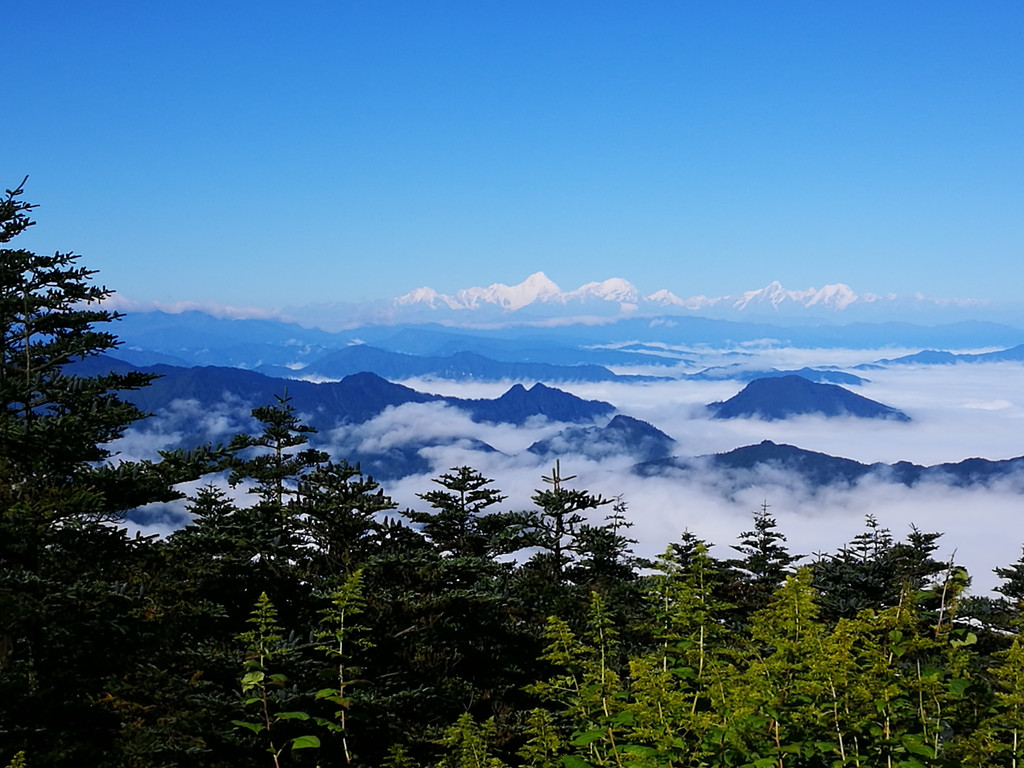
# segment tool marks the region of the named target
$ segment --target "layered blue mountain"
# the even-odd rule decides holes
[[[610,414],[615,408],[602,401],[586,400],[539,383],[527,389],[518,383],[497,399],[465,399],[424,393],[389,381],[375,374],[366,372],[350,375],[337,382],[315,383],[296,380],[287,382],[255,372],[236,368],[212,367],[183,368],[163,365],[139,368],[109,357],[96,357],[77,362],[74,371],[86,375],[135,369],[157,374],[158,378],[148,387],[124,394],[124,398],[133,402],[145,411],[156,413],[167,410],[174,401],[190,401],[205,409],[215,409],[227,400],[254,406],[274,403],[278,396],[288,395],[295,410],[308,415],[312,426],[324,430],[343,423],[361,423],[381,414],[385,409],[411,403],[445,403],[466,412],[475,421],[521,425],[531,418],[540,416],[556,421],[575,423],[592,421]]]
[[[653,355],[641,350],[619,350],[596,345],[588,334],[578,339],[571,329],[518,328],[494,330],[453,329],[431,324],[420,326],[394,325],[363,326],[345,331],[328,332],[279,320],[220,318],[196,311],[179,313],[143,312],[126,314],[116,331],[124,343],[118,356],[137,365],[166,364],[187,366],[210,365],[260,369],[272,375],[294,376],[294,370],[303,369],[334,353],[364,344],[384,350],[422,357],[447,357],[468,351],[504,363],[546,363],[558,365],[673,365],[679,358]]]
[[[471,352],[460,352],[444,357],[414,355],[391,351],[364,344],[356,344],[328,354],[302,369],[301,376],[337,379],[359,372],[371,372],[385,378],[401,380],[416,377],[432,377],[459,381],[470,380],[482,381],[525,380],[554,382],[573,381],[599,382],[608,381],[649,381],[653,377],[620,376],[600,365],[558,365],[542,362],[502,362]],[[279,377],[291,377],[297,375],[296,371],[277,367],[260,367],[260,372]]]
[[[798,375],[757,379],[748,383],[741,392],[724,402],[710,403],[708,407],[716,419],[757,418],[767,421],[787,419],[794,416],[815,415],[830,417],[849,416],[859,418],[889,419],[899,421],[910,421],[909,417],[899,410],[854,393],[835,385],[812,382]]]
[[[992,322],[968,322],[931,326],[908,323],[854,323],[846,325],[776,325],[678,316],[629,318],[595,325],[577,324],[546,327],[520,325],[489,329],[452,328],[440,325],[365,325],[338,332],[329,332],[279,320],[218,318],[197,311],[172,314],[157,312],[128,313],[115,330],[125,343],[120,355],[137,364],[217,365],[256,368],[260,366],[305,367],[331,353],[358,342],[405,354],[446,357],[459,352],[474,352],[502,362],[540,362],[569,365],[673,365],[685,356],[668,350],[664,345],[727,348],[750,342],[810,348],[882,348],[887,346],[969,348],[1024,344],[1024,330]]]
[[[954,353],[946,351],[928,349],[920,352],[891,359],[883,359],[876,362],[873,366],[890,365],[945,365],[961,363],[1019,362],[1024,361],[1024,344],[1006,349],[983,353]]]
[[[542,456],[583,456],[596,460],[618,455],[626,455],[642,461],[650,461],[671,456],[676,440],[646,422],[619,413],[604,427],[568,427],[552,437],[532,444],[527,450],[531,453]]]
[[[595,340],[588,336],[579,337],[573,327],[553,329],[517,328],[490,330],[455,329],[441,326],[427,325],[406,327],[372,342],[375,346],[392,351],[428,357],[446,357],[462,352],[472,352],[500,362],[533,362],[563,365],[673,365],[680,362],[679,355],[667,356],[658,353],[663,351],[640,344],[612,347],[595,345]]]
[[[335,334],[273,319],[221,319],[195,310],[176,314],[157,312],[133,312],[125,315],[115,329],[123,344],[118,353],[119,357],[137,365],[150,365],[158,362],[188,366],[207,365],[255,368],[260,365],[286,365],[311,361],[348,344],[351,336],[344,334]],[[159,360],[145,355],[157,353],[166,357]]]
[[[700,381],[718,381],[725,380],[750,381],[762,378],[776,378],[788,376],[799,376],[809,381],[820,383],[826,383],[846,385],[859,385],[865,383],[867,379],[832,368],[814,368],[806,367],[795,370],[779,370],[775,369],[761,370],[753,370],[736,363],[735,365],[711,367],[699,372],[685,375],[682,379]]]
[[[497,399],[468,400],[452,398],[445,399],[457,407],[470,413],[473,419],[477,421],[523,425],[530,419],[541,416],[550,420],[573,423],[589,422],[612,413],[615,409],[611,404],[601,401],[587,400],[540,383],[536,383],[528,389],[521,384],[514,385]]]
[[[743,446],[728,452],[690,458],[672,458],[646,462],[634,468],[642,476],[691,473],[705,477],[710,473],[722,473],[729,487],[734,488],[757,486],[766,482],[759,470],[770,470],[775,477],[781,471],[788,477],[798,479],[812,489],[841,485],[853,485],[867,478],[913,487],[925,481],[960,487],[985,485],[994,480],[1012,478],[1024,483],[1024,456],[1001,460],[970,458],[959,462],[925,466],[907,462],[866,464],[850,459],[807,450],[766,440],[756,445]]]

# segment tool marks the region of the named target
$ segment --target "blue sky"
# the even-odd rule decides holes
[[[0,185],[11,187],[30,174],[26,198],[39,203],[36,228],[18,240],[21,248],[79,251],[107,285],[138,300],[192,300],[265,307],[393,297],[425,284],[445,292],[494,282],[515,283],[540,269],[566,290],[592,280],[624,276],[646,294],[665,287],[681,296],[731,294],[778,280],[794,290],[842,281],[856,290],[1004,300],[1019,297],[1024,272],[1024,6],[1017,2],[426,2],[65,2],[8,3],[3,11],[5,73]]]

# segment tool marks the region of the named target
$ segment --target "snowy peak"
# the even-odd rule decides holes
[[[561,295],[561,289],[541,271],[528,276],[523,282],[513,286],[497,283],[491,285],[486,288],[472,288],[460,290],[456,293],[455,300],[458,304],[470,309],[478,307],[481,303],[497,305],[509,311],[515,311],[536,302],[548,301]]]
[[[427,287],[420,287],[394,300],[395,304],[400,306],[418,304],[423,304],[432,309],[442,305],[453,308],[450,297],[438,293],[431,288]]]
[[[394,300],[396,306],[420,305],[430,309],[477,310],[488,306],[511,312],[539,305],[555,305],[561,308],[568,304],[615,305],[615,309],[621,311],[631,311],[643,300],[637,288],[625,279],[613,278],[598,282],[589,282],[572,291],[564,292],[542,272],[536,272],[517,285],[509,286],[498,282],[487,287],[474,287],[458,290],[453,296],[442,294],[428,287],[418,288]],[[679,303],[678,299],[667,291],[658,292],[672,300],[660,299],[661,303]]]
[[[670,291],[662,289],[653,293],[646,297],[646,301],[663,306],[677,306],[681,307],[685,305],[684,301]]]
[[[564,301],[584,301],[593,299],[635,305],[640,298],[639,291],[629,282],[621,278],[613,278],[600,282],[592,282],[585,284],[579,288],[564,295]]]
[[[536,272],[517,285],[510,286],[500,283],[495,283],[487,287],[475,287],[458,290],[454,297],[439,293],[428,287],[418,288],[395,300],[395,304],[405,306],[419,304],[425,304],[431,308],[442,306],[456,310],[472,310],[488,304],[497,306],[508,311],[515,311],[534,303],[559,300],[562,295],[561,289],[542,272]]]
[[[714,297],[698,295],[683,299],[665,288],[644,297],[633,284],[622,278],[612,278],[598,282],[589,282],[573,290],[564,292],[542,272],[536,272],[517,285],[493,284],[487,287],[475,287],[459,290],[452,296],[439,293],[428,287],[419,288],[395,300],[393,306],[430,312],[448,310],[499,313],[499,317],[522,311],[533,319],[561,317],[581,313],[586,316],[612,317],[641,312],[699,313],[708,317],[725,318],[741,313],[760,316],[787,313],[834,314],[855,306],[858,312],[873,306],[875,314],[886,307],[922,308],[967,305],[967,300],[943,300],[918,296],[904,297],[866,293],[858,295],[844,283],[827,284],[821,288],[812,287],[802,290],[789,290],[776,280],[761,288],[736,294]]]
[[[820,305],[839,310],[844,309],[852,303],[858,300],[858,296],[847,286],[843,284],[834,284],[825,286],[814,294],[810,299],[805,302],[805,306],[809,306]]]
[[[842,310],[860,298],[847,285],[839,283],[827,285],[820,289],[810,288],[803,290],[787,290],[777,281],[773,281],[763,288],[745,292],[736,296],[707,300],[708,304],[726,301],[735,309],[740,311],[757,308],[778,310],[788,305],[806,308],[815,307],[832,310]]]
[[[800,292],[787,291],[778,281],[774,281],[761,289],[745,292],[731,302],[736,309],[744,309],[752,304],[767,305],[776,307],[788,299],[798,299]]]

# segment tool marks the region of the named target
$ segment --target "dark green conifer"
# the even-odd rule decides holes
[[[535,492],[532,499],[537,508],[530,521],[529,544],[540,550],[531,560],[533,567],[546,573],[552,584],[557,586],[564,583],[568,566],[586,552],[581,534],[586,524],[585,512],[609,504],[613,501],[588,492],[564,486],[576,476],[563,477],[560,472],[560,464],[557,460],[550,476],[543,476],[542,480],[551,487]]]
[[[774,517],[769,514],[767,502],[763,502],[761,509],[753,514],[753,529],[740,534],[740,543],[732,547],[744,557],[726,561],[726,565],[738,571],[738,578],[735,584],[732,600],[742,612],[747,614],[765,607],[771,600],[773,594],[784,582],[787,576],[793,573],[793,565],[804,556],[791,554],[785,544],[786,536],[779,531]]]
[[[906,591],[915,596],[942,584],[937,577],[948,569],[948,564],[939,562],[933,558],[940,534],[922,532],[913,526],[905,542],[896,542],[888,529],[881,526],[873,515],[867,515],[864,530],[833,555],[819,557],[812,567],[816,587],[822,592],[821,605],[824,615],[831,620],[841,617],[852,618],[865,608],[882,609],[898,604]]]
[[[489,510],[507,498],[489,485],[494,482],[471,467],[460,465],[432,480],[442,488],[416,494],[433,508],[432,513],[410,510],[405,513],[408,518],[421,526],[421,532],[443,556],[451,558],[467,557],[476,558],[487,558],[515,551],[521,545],[515,535],[521,526],[518,517],[507,513],[494,513]]]
[[[148,567],[147,540],[129,538],[116,524],[132,509],[151,502],[177,499],[174,483],[197,477],[209,466],[207,452],[163,454],[162,462],[117,462],[111,443],[144,414],[119,394],[145,386],[153,377],[138,372],[79,375],[76,362],[115,350],[118,339],[104,327],[121,316],[101,306],[111,292],[91,280],[96,272],[80,265],[76,253],[40,255],[25,249],[0,248],[0,765],[23,748],[29,765],[104,765],[123,713],[104,705],[106,681],[122,675],[138,661],[140,621],[152,607],[145,596],[143,567]],[[21,185],[0,199],[0,244],[7,243],[30,226],[32,205],[21,200]]]

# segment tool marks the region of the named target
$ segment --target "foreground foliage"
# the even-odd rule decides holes
[[[626,504],[576,488],[557,463],[525,509],[508,510],[492,481],[470,467],[453,467],[419,495],[426,508],[400,511],[371,477],[308,446],[310,430],[285,396],[252,412],[262,429],[221,449],[162,455],[156,463],[119,463],[110,446],[141,413],[117,395],[148,383],[139,374],[78,377],[74,361],[115,349],[116,337],[101,328],[118,318],[99,304],[108,295],[70,253],[48,257],[8,248],[0,251],[0,708],[0,766],[445,766],[627,767],[1014,766],[1024,757],[1024,653],[1019,636],[1024,560],[997,571],[1005,582],[998,600],[966,597],[967,573],[934,557],[940,534],[917,531],[898,542],[873,516],[850,544],[801,568],[765,504],[725,560],[711,556],[711,545],[685,532],[653,563],[633,555]],[[186,500],[193,522],[162,540],[128,536],[120,524],[132,509],[178,498],[180,483],[205,476],[210,479]],[[0,202],[0,244],[32,224],[16,189]]]

